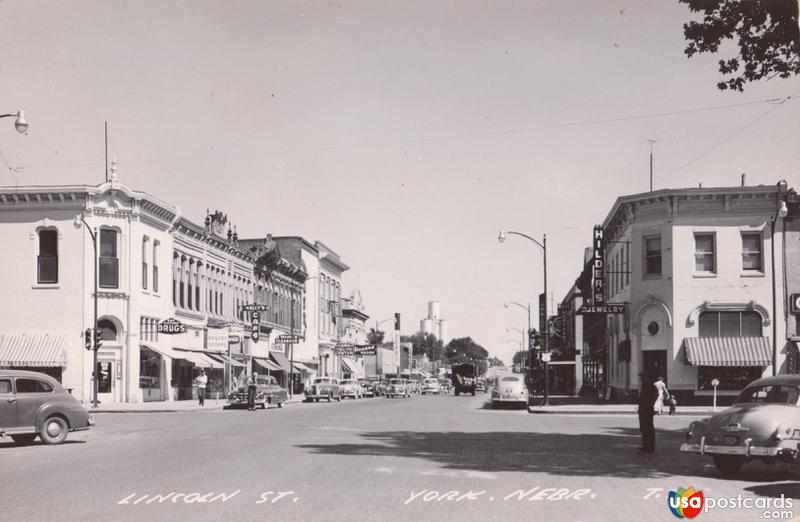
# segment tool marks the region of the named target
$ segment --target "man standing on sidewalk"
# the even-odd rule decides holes
[[[657,389],[649,373],[647,371],[640,373],[641,385],[639,393],[638,410],[639,424],[642,440],[642,447],[638,449],[640,454],[652,454],[655,450],[654,410],[653,406],[657,395]]]
[[[200,375],[194,379],[197,386],[197,393],[200,406],[204,406],[204,401],[207,383],[208,378],[207,377],[204,369],[201,369]]]
[[[248,411],[255,411],[255,397],[257,386],[257,373],[253,373],[247,382],[247,387]]]

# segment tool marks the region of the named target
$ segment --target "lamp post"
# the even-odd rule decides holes
[[[543,313],[545,320],[545,327],[547,323],[547,250],[546,234],[544,234],[541,242],[528,235],[519,232],[501,229],[497,238],[501,244],[507,239],[507,235],[517,235],[528,239],[542,249],[543,255],[543,282],[544,286],[543,290],[544,294]],[[548,345],[549,331],[541,332],[543,339],[543,352],[548,354]],[[547,375],[545,375],[544,406],[549,406],[549,399]],[[545,366],[545,372],[547,372],[547,366]]]
[[[94,278],[93,295],[93,321],[92,332],[93,330],[92,341],[93,363],[92,370],[92,407],[96,408],[98,404],[98,383],[97,366],[98,352],[97,347],[98,333],[97,329],[98,313],[98,269],[97,246],[97,230],[92,230],[81,214],[76,216],[74,222],[76,227],[84,226],[91,236],[93,248]]]
[[[514,301],[510,301],[506,300],[504,304],[505,308],[509,308],[510,305],[515,305],[527,310],[527,314],[528,324],[527,328],[529,359],[529,363],[528,367],[532,369],[533,363],[533,347],[530,343],[531,321],[531,305],[529,302],[527,306],[520,303]]]
[[[29,126],[23,110],[19,110],[18,112],[14,113],[9,113],[0,115],[0,118],[11,117],[16,117],[15,124],[15,129],[20,133],[25,133]]]

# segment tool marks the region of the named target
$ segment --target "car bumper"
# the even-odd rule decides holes
[[[528,396],[513,396],[509,397],[497,396],[492,398],[492,402],[497,402],[501,403],[506,402],[517,402],[528,403]]]
[[[752,445],[751,440],[746,438],[744,445],[710,445],[705,443],[705,437],[703,437],[700,443],[686,443],[682,444],[680,450],[686,453],[691,453],[705,455],[731,455],[742,456],[747,458],[754,457],[767,457],[788,458],[792,460],[797,460],[800,455],[800,442],[797,447],[775,446],[762,446]]]

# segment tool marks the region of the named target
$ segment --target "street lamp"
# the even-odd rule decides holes
[[[96,408],[98,404],[98,383],[97,366],[98,352],[97,348],[98,334],[97,328],[98,316],[98,269],[97,246],[97,230],[92,230],[81,213],[74,218],[74,225],[78,228],[85,226],[91,237],[93,246],[94,280],[93,303],[93,324],[92,328],[93,332],[92,341],[93,362],[92,373],[92,382],[93,386],[92,393],[92,407]]]
[[[512,304],[527,310],[528,326],[527,331],[527,335],[530,336],[531,328],[531,305],[530,303],[526,306],[520,303],[514,301],[510,301],[506,300],[504,303],[505,308],[509,308]],[[529,364],[530,369],[533,365],[533,347],[530,342],[530,337],[528,337]]]
[[[11,117],[16,117],[15,124],[15,129],[20,133],[25,133],[29,126],[27,119],[25,117],[23,110],[19,110],[18,112],[5,114],[0,115],[0,118]]]
[[[544,299],[542,312],[545,322],[545,327],[547,327],[547,251],[546,233],[541,242],[528,235],[519,232],[501,229],[497,238],[501,244],[507,239],[507,234],[512,235],[517,235],[528,239],[542,249],[543,255],[543,277],[544,289],[543,287]],[[545,364],[545,376],[544,405],[549,406],[549,398],[547,376],[548,367]],[[549,331],[541,332],[543,339],[543,352],[548,354],[548,345]]]
[[[771,233],[770,237],[771,249],[771,266],[772,288],[772,310],[773,318],[772,324],[773,328],[772,343],[772,376],[777,375],[777,321],[773,319],[776,317],[776,304],[777,298],[775,266],[775,230],[778,217],[782,220],[787,217],[789,213],[785,197],[780,199],[776,213],[770,217],[771,225]],[[779,195],[786,191],[787,183],[784,179],[777,183]],[[784,236],[782,240],[785,246],[785,223],[784,226]]]

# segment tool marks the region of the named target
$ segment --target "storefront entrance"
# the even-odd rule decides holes
[[[115,403],[116,380],[115,361],[111,360],[100,360],[97,364],[97,398],[100,403]]]
[[[662,377],[664,381],[668,383],[667,366],[667,350],[649,350],[647,351],[642,351],[643,359],[643,370],[649,373],[652,378]]]

